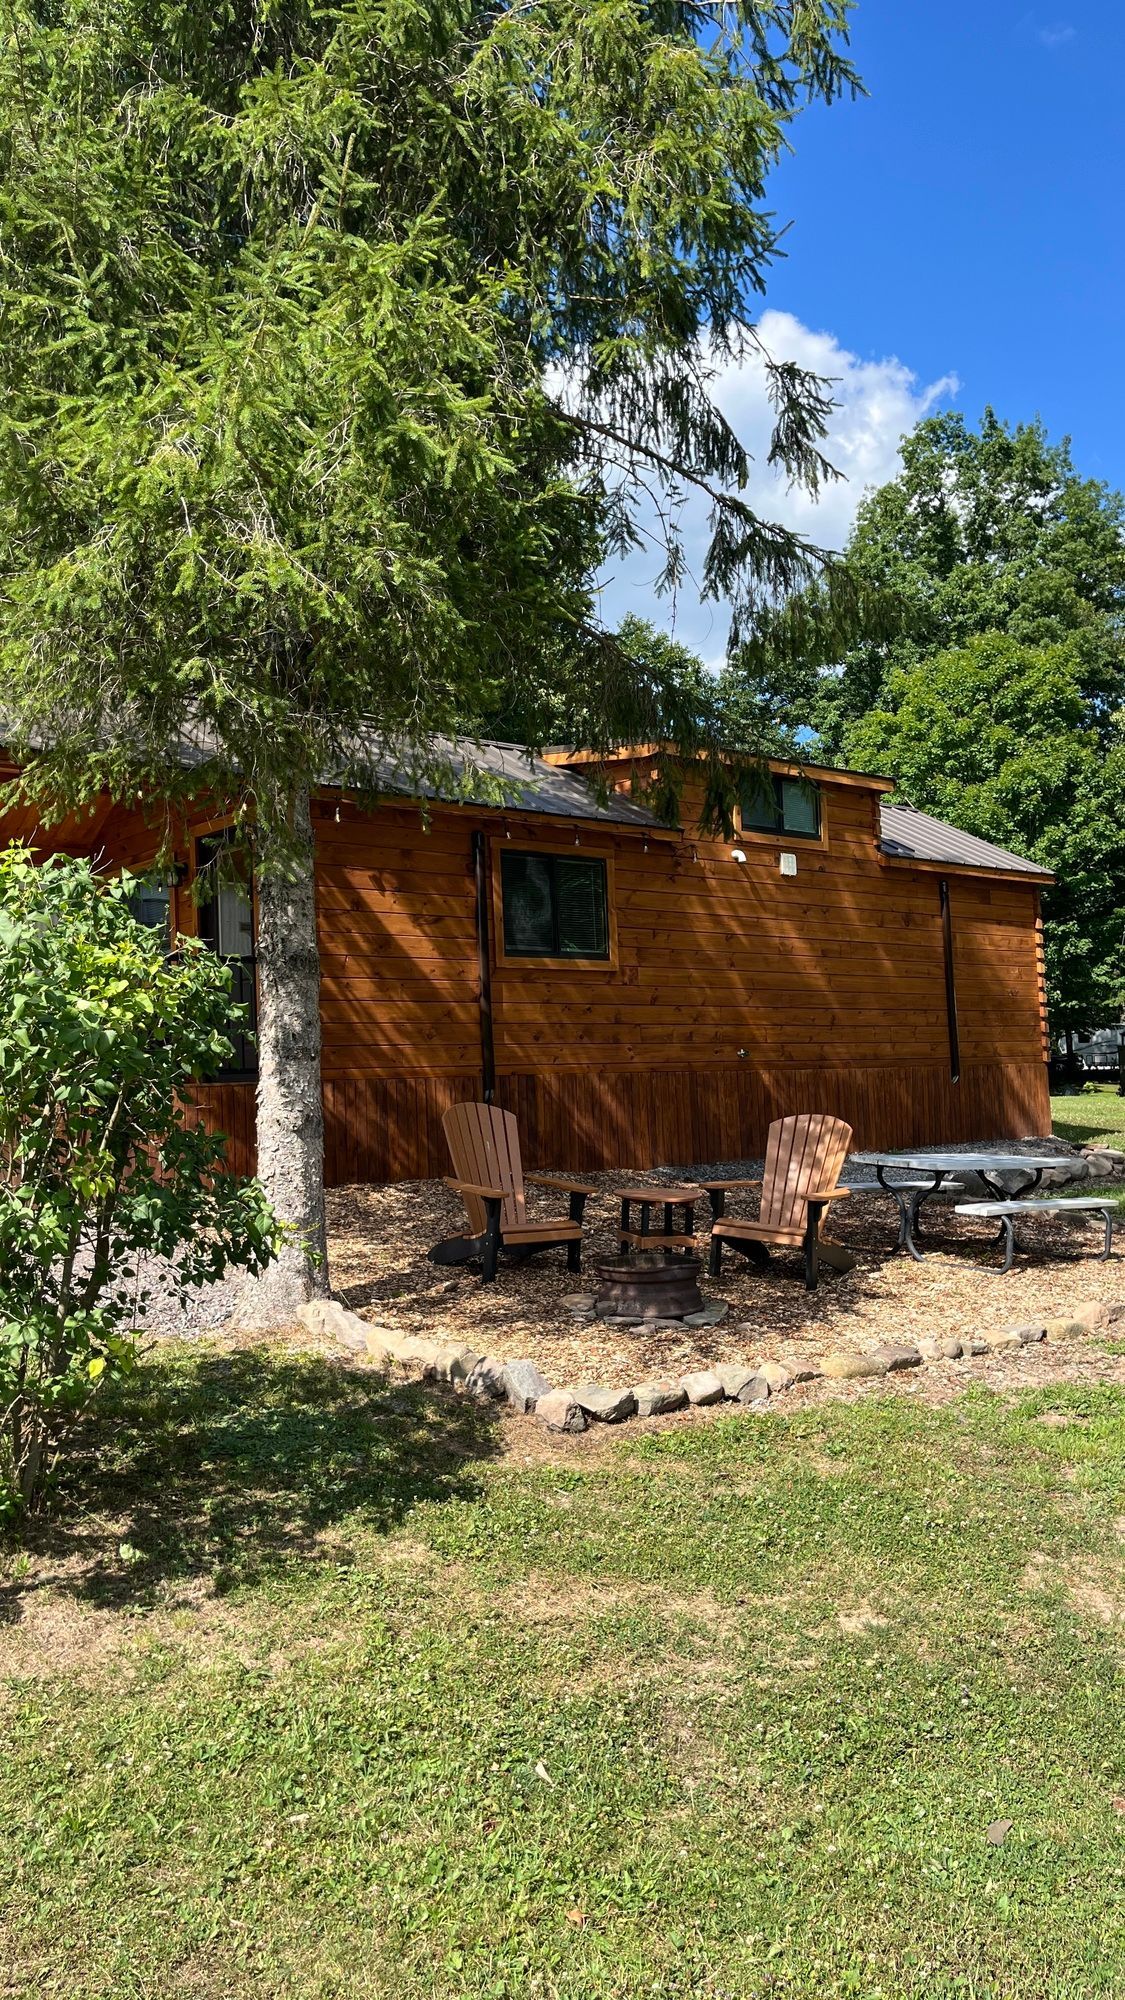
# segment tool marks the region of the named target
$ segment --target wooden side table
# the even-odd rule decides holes
[[[691,1254],[695,1250],[694,1206],[703,1197],[703,1188],[690,1184],[668,1186],[660,1185],[629,1187],[620,1191],[621,1212],[619,1230],[619,1248],[623,1252],[630,1248],[643,1251],[663,1249]],[[663,1209],[663,1229],[652,1227],[653,1211]],[[683,1210],[683,1228],[677,1229],[675,1219],[676,1209]],[[640,1210],[639,1226],[634,1222],[631,1211],[634,1207]]]

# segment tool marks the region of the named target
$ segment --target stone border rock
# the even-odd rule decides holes
[[[308,1330],[335,1339],[343,1348],[385,1370],[396,1366],[415,1379],[447,1382],[480,1404],[502,1400],[522,1414],[533,1414],[550,1430],[570,1434],[584,1431],[591,1422],[620,1423],[635,1417],[651,1417],[690,1406],[703,1407],[728,1403],[760,1411],[788,1388],[809,1380],[850,1381],[876,1378],[943,1360],[981,1357],[1052,1339],[1075,1337],[1125,1322],[1125,1300],[1088,1301],[1065,1315],[1007,1327],[987,1337],[921,1337],[916,1343],[880,1344],[865,1354],[836,1349],[815,1360],[792,1362],[724,1363],[664,1381],[650,1380],[629,1389],[607,1389],[591,1382],[554,1388],[531,1360],[481,1356],[466,1345],[434,1343],[368,1322],[336,1301],[314,1301],[302,1307],[297,1317]]]
[[[1113,1147],[1083,1146],[1075,1156],[1060,1158],[1053,1166],[1043,1171],[1040,1187],[1059,1187],[1091,1180],[1100,1182],[1118,1179],[1125,1180],[1125,1151]]]

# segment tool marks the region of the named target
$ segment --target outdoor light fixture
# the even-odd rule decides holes
[[[745,864],[747,857],[745,852],[740,848],[737,847],[731,850],[731,859],[736,863],[741,864]]]
[[[798,871],[797,866],[797,857],[795,853],[787,852],[782,852],[779,857],[781,875],[787,877],[795,877]]]

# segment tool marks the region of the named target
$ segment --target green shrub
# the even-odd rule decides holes
[[[87,862],[57,856],[38,866],[25,847],[0,852],[0,1452],[0,1514],[38,1503],[69,1434],[101,1383],[132,1368],[146,1295],[139,1283],[144,1254],[173,1258],[181,1285],[215,1281],[232,1265],[260,1271],[273,1255],[277,1226],[258,1183],[223,1174],[223,1142],[185,1122],[179,1093],[228,1055],[229,971],[210,951],[186,938],[169,958],[166,937],[140,923],[129,908],[136,881],[100,877]]]

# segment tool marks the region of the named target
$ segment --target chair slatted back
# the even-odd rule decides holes
[[[517,1119],[512,1113],[497,1106],[467,1102],[454,1105],[443,1114],[443,1127],[452,1159],[455,1177],[462,1181],[499,1188],[505,1193],[501,1213],[501,1229],[526,1222],[526,1204]],[[479,1196],[464,1195],[471,1235],[483,1233],[487,1220],[484,1202]]]
[[[810,1193],[835,1189],[852,1140],[852,1128],[843,1121],[829,1114],[803,1114],[774,1121],[769,1128],[760,1213],[761,1222],[776,1228],[804,1229],[806,1221],[807,1199]]]

